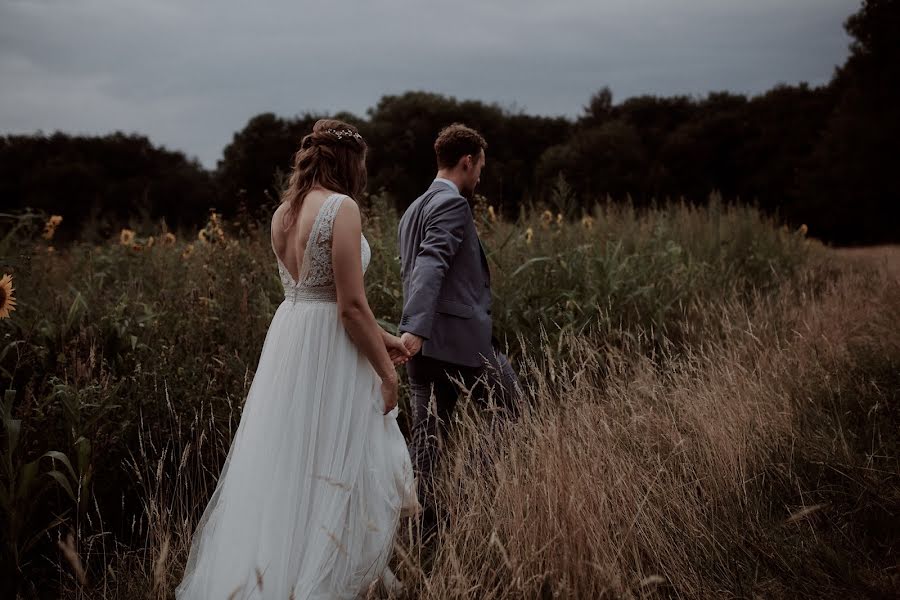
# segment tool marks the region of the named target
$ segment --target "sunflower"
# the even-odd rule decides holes
[[[42,237],[46,240],[52,239],[58,226],[62,221],[62,217],[58,215],[52,215],[48,220],[45,225],[44,231]]]
[[[551,224],[553,219],[553,215],[551,211],[546,210],[541,214],[542,227],[547,228]]]
[[[125,246],[130,245],[134,242],[135,235],[134,231],[129,229],[122,229],[120,233],[120,244]]]
[[[209,220],[205,228],[206,232],[203,238],[198,237],[204,242],[213,241],[210,239],[214,236],[220,241],[225,239],[225,234],[220,221],[220,215],[214,211],[211,210]]]
[[[14,292],[12,276],[8,274],[5,274],[0,280],[0,318],[9,318],[11,312],[15,310],[16,301],[13,292]]]

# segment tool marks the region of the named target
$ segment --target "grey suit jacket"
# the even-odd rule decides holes
[[[475,228],[472,211],[467,200],[445,183],[434,181],[428,191],[410,205],[401,218],[398,229],[404,302],[399,328],[401,332],[410,332],[424,339],[421,354],[462,366],[479,367],[492,356],[491,335],[492,330],[490,274],[487,259]]]

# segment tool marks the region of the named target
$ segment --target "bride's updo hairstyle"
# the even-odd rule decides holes
[[[338,120],[328,119],[321,119],[314,124],[312,133],[303,137],[300,148],[294,156],[293,169],[287,186],[282,195],[282,202],[289,202],[286,218],[288,222],[292,221],[298,213],[303,200],[312,188],[318,186],[344,194],[357,199],[365,189],[367,181],[365,161],[367,145],[355,126]]]

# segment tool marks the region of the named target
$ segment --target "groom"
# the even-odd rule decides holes
[[[476,131],[461,124],[454,124],[441,131],[434,145],[438,169],[437,177],[426,192],[409,206],[399,222],[399,239],[404,305],[399,327],[401,339],[412,356],[407,364],[411,395],[412,425],[411,453],[419,481],[426,526],[432,526],[435,518],[432,480],[437,456],[438,436],[445,434],[458,399],[458,388],[449,378],[460,379],[479,401],[485,402],[490,394],[501,408],[513,414],[521,391],[517,378],[506,357],[495,348],[492,333],[490,273],[486,256],[476,231],[471,204],[485,161],[486,140]]]

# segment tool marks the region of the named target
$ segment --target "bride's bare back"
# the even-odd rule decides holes
[[[278,207],[273,215],[271,225],[273,249],[294,281],[298,281],[300,276],[305,252],[314,222],[322,206],[333,193],[323,190],[313,190],[303,200],[299,213],[292,222],[284,222],[289,207],[287,203],[283,203]]]

